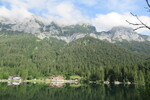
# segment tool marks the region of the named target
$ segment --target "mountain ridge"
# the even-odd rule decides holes
[[[25,20],[13,20],[13,21],[7,18],[1,17],[0,18],[0,30],[1,32],[6,31],[15,31],[27,33],[33,34],[39,38],[41,39],[53,37],[68,42],[74,41],[74,40],[85,37],[87,35],[102,40],[106,40],[113,43],[120,41],[120,42],[124,40],[131,41],[136,41],[141,42],[146,41],[150,41],[150,36],[142,35],[133,31],[133,29],[129,27],[119,26],[114,27],[110,30],[105,32],[106,31],[101,32],[97,32],[96,28],[93,25],[85,23],[72,25],[60,25],[54,22],[52,22],[47,19],[37,16],[32,16],[32,17],[24,19]]]

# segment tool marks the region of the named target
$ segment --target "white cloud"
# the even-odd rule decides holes
[[[80,12],[74,9],[73,5],[72,5],[68,3],[62,3],[57,6],[56,7],[55,11],[53,12],[59,15],[60,17],[69,18],[74,17],[72,15],[76,14],[74,13],[80,14]]]
[[[133,22],[137,22],[136,18],[135,18],[128,13],[122,14],[121,14],[114,12],[106,14],[96,14],[98,15],[94,18],[89,18],[89,16],[84,14],[83,13],[79,7],[78,8],[76,4],[78,1],[78,3],[86,5],[93,7],[102,7],[98,5],[107,4],[103,6],[105,6],[109,9],[116,10],[114,11],[119,10],[125,12],[128,10],[135,8],[136,8],[135,4],[134,4],[136,0],[107,0],[103,1],[97,0],[1,0],[1,2],[9,3],[11,7],[11,9],[6,8],[3,4],[3,6],[0,6],[0,16],[4,16],[6,17],[18,19],[21,18],[29,17],[33,14],[32,13],[28,11],[32,9],[38,12],[42,13],[47,10],[47,12],[43,14],[42,15],[49,18],[50,21],[54,21],[60,24],[65,24],[70,25],[68,24],[86,23],[90,23],[96,26],[97,30],[100,31],[107,31],[111,29],[112,27],[117,26],[130,26],[125,20],[128,20]],[[141,16],[140,19],[144,21],[146,24],[150,25],[150,17],[145,16]],[[138,32],[145,32],[148,30],[144,29],[140,29],[142,30],[138,30]],[[136,27],[132,26],[131,27],[135,28]]]
[[[98,31],[107,31],[111,29],[112,27],[117,26],[124,26],[129,27],[136,28],[136,26],[130,25],[125,21],[127,20],[134,23],[138,23],[138,20],[130,14],[129,13],[121,14],[114,12],[113,12],[105,15],[100,14],[98,15],[94,18],[93,18],[91,22],[94,24],[92,25],[95,25]],[[139,16],[140,19],[145,23],[150,26],[150,17],[144,16]],[[146,29],[141,29],[137,30],[137,32],[145,32],[148,30]]]
[[[46,16],[47,16],[52,19],[56,21],[57,22],[65,24],[76,24],[78,22],[84,21],[86,20],[86,16],[83,15],[81,11],[79,11],[73,3],[73,0],[63,0],[65,1],[57,0],[3,0],[1,1],[6,2],[10,4],[11,8],[12,9],[9,9],[5,7],[3,9],[1,6],[0,11],[1,11],[5,13],[4,15],[11,16],[14,18],[18,16],[18,15],[22,17],[23,16],[28,15],[26,16],[27,18],[30,14],[29,10],[33,10],[33,12],[39,12],[41,15]],[[44,11],[48,11],[47,12],[43,14]]]
[[[56,22],[60,23],[61,24],[76,24],[80,22],[87,22],[88,18],[85,16],[78,10],[74,7],[75,6],[69,3],[65,2],[63,3],[62,3],[58,5],[54,8],[54,14],[56,14],[58,16]]]
[[[11,10],[6,8],[7,7],[2,6],[1,8],[0,6],[0,16],[6,17],[12,19],[21,19],[31,16],[32,14],[25,9],[23,8],[19,8],[19,9],[15,7],[14,6]]]

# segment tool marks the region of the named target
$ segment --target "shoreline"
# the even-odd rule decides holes
[[[71,80],[56,81],[44,80],[14,80],[0,79],[0,83],[12,82],[25,83],[29,82],[32,83],[81,83],[81,81]],[[141,82],[134,82],[136,83],[130,82],[121,82],[117,81],[111,82],[107,81],[101,82],[93,81],[89,81],[89,83],[94,84],[101,84],[99,83],[109,85],[110,84],[119,85],[124,84],[125,86],[125,84],[129,85],[142,84],[143,84],[143,85],[147,83]]]
[[[25,82],[36,83],[34,82],[39,83],[78,83],[80,81],[70,80],[57,81],[43,80],[10,80],[0,79],[0,82],[19,82],[24,83]]]

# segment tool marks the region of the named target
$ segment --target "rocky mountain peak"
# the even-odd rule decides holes
[[[123,41],[123,40],[132,41],[150,41],[150,37],[148,36],[143,36],[135,32],[132,28],[120,26],[114,27],[109,31],[107,32],[97,32],[95,26],[85,23],[73,25],[60,25],[56,23],[49,20],[49,19],[38,16],[33,15],[20,21],[21,20],[15,20],[13,21],[8,18],[0,17],[0,31],[17,31],[21,32],[34,34],[34,35],[39,37],[40,38],[47,38],[52,37],[60,39],[65,41],[70,42],[79,38],[81,38],[87,35],[89,35],[92,37],[97,38],[101,40],[106,40],[110,42]]]
[[[116,26],[118,27],[114,27],[109,31],[111,38],[112,41],[121,41],[125,40],[130,41],[145,41],[145,39],[144,39],[136,32],[131,28],[130,27]]]
[[[115,26],[117,27],[114,27],[110,30],[112,34],[113,33],[135,33],[133,29],[129,27],[119,26]]]

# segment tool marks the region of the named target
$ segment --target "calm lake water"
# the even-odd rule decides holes
[[[25,83],[21,83],[20,85],[16,83],[0,83],[0,100],[150,100],[150,90],[149,86],[135,85],[108,85],[100,84],[102,85],[90,84],[82,84],[84,85],[78,84],[39,84]]]

